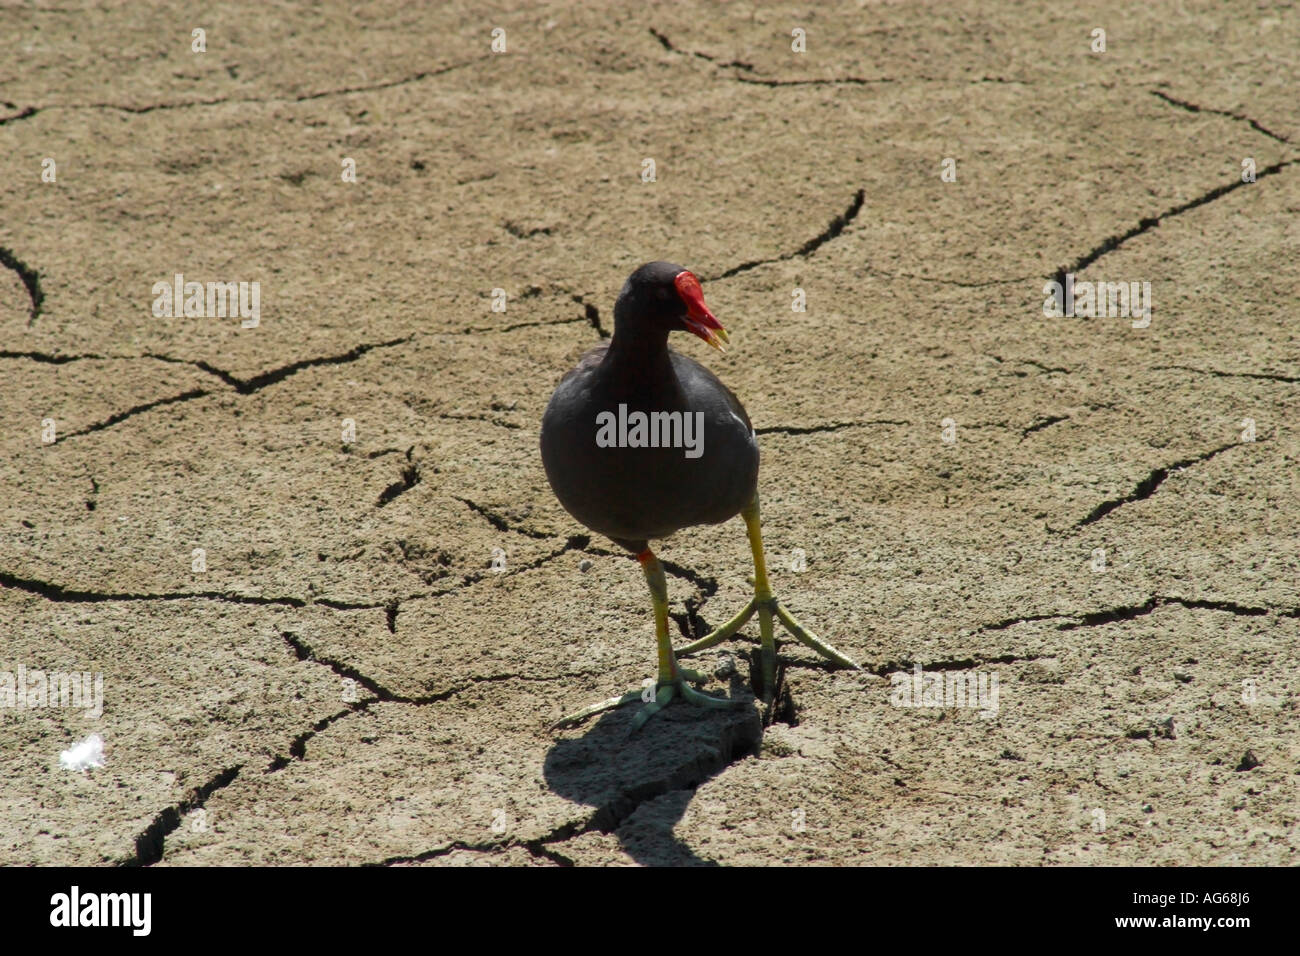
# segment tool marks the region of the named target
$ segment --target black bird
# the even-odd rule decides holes
[[[668,335],[675,331],[690,331],[721,351],[729,336],[705,304],[699,279],[680,265],[659,261],[643,265],[630,275],[616,300],[612,341],[587,352],[561,381],[543,414],[540,437],[542,459],[550,485],[563,507],[581,523],[631,551],[640,561],[653,598],[658,646],[658,691],[632,722],[634,730],[676,696],[709,707],[731,707],[739,702],[704,694],[688,685],[704,678],[677,665],[676,657],[715,645],[738,631],[757,610],[760,621],[765,696],[770,699],[775,683],[774,616],[800,641],[834,662],[856,669],[857,665],[805,629],[772,595],[764,562],[757,488],[759,449],[750,419],[736,396],[705,366],[667,347]],[[746,522],[754,563],[755,596],[737,615],[716,630],[675,653],[668,636],[666,583],[663,569],[648,543],[690,526],[725,522],[739,513]],[[643,697],[634,690],[561,719],[562,725]]]

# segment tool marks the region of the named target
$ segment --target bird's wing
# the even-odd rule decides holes
[[[703,377],[714,382],[723,396],[727,407],[731,414],[745,426],[752,436],[756,434],[751,421],[743,405],[733,392],[706,366],[689,357],[670,349],[670,356],[675,366],[686,366],[691,374]]]
[[[609,346],[607,342],[589,350],[582,355],[576,365],[567,372],[561,379],[559,384],[563,384],[576,375],[586,372],[600,365],[604,358]]]

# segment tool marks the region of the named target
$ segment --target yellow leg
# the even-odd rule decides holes
[[[768,577],[761,534],[761,521],[759,499],[756,492],[754,499],[741,513],[746,525],[755,571],[755,599],[759,602],[770,600],[772,593]]]
[[[658,653],[658,678],[661,683],[668,683],[678,679],[679,673],[668,630],[668,601],[666,579],[661,563],[648,547],[638,558],[643,570],[651,595],[655,622]]]
[[[633,719],[630,730],[635,733],[651,717],[678,696],[691,704],[717,709],[744,706],[744,702],[715,697],[696,690],[686,682],[704,680],[701,675],[678,666],[669,635],[667,586],[662,564],[648,548],[638,556],[651,594],[654,613],[658,654],[658,679],[652,692],[648,685],[644,691],[635,691],[594,704],[556,722],[555,727],[574,725],[591,716],[640,699],[646,704]]]
[[[764,699],[770,702],[775,691],[776,675],[776,649],[773,624],[773,613],[776,603],[773,597],[768,577],[762,540],[759,502],[757,492],[753,501],[741,513],[746,525],[753,560],[755,589],[753,602],[757,608],[759,616]]]

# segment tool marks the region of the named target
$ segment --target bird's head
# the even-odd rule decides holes
[[[651,323],[671,331],[689,331],[720,351],[725,351],[724,344],[730,340],[725,329],[705,304],[702,287],[697,277],[680,265],[657,260],[641,266],[631,274],[625,283],[616,304],[616,315],[621,312],[637,321]]]

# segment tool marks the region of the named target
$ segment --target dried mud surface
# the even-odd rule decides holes
[[[52,708],[0,711],[0,862],[12,864],[1295,864],[1300,848],[1298,731],[1300,303],[1300,20],[1294,4],[1101,3],[1079,16],[1053,4],[978,1],[757,8],[749,4],[366,5],[53,7],[0,8],[0,635],[0,667],[103,673],[104,715]],[[573,522],[551,497],[537,455],[537,424],[552,386],[581,352],[609,333],[613,298],[632,267],[659,257],[692,267],[736,346],[724,357],[682,340],[741,396],[762,436],[764,523],[777,593],[806,622],[865,666],[860,673],[831,669],[794,644],[782,649],[792,706],[766,728],[754,708],[714,715],[674,706],[630,738],[626,710],[556,733],[553,719],[652,675],[650,606],[635,562]],[[662,541],[678,627],[687,635],[721,623],[747,598],[748,549],[739,520]],[[1153,319],[1043,317],[1043,283],[1068,271],[1090,280],[1152,282]],[[151,286],[179,272],[196,281],[260,281],[262,320],[153,317]],[[999,711],[891,707],[890,674],[914,667],[997,674]],[[756,624],[703,663],[735,659],[735,675],[708,685],[749,699]],[[59,769],[58,753],[93,732],[105,738],[106,766],[85,774]],[[792,27],[807,29],[808,52],[790,52]],[[1089,51],[1092,28],[1107,29],[1107,53]],[[192,28],[207,30],[207,53],[190,52]],[[492,28],[506,29],[507,53],[489,51]]]

